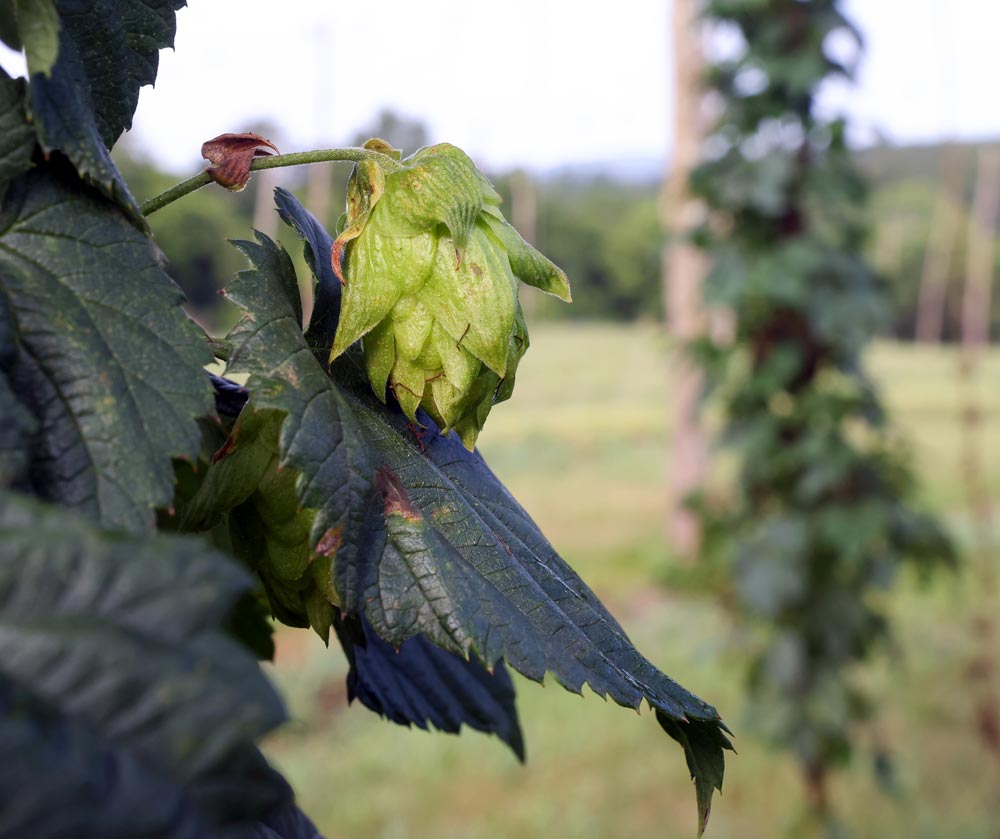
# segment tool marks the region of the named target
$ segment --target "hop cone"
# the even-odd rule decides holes
[[[358,164],[349,182],[346,222],[332,249],[333,266],[344,285],[340,320],[331,354],[331,361],[361,339],[369,381],[381,400],[391,391],[407,416],[415,422],[417,409],[422,407],[445,433],[453,428],[470,451],[493,405],[510,397],[517,366],[528,345],[527,330],[518,299],[518,280],[570,301],[570,288],[565,274],[519,236],[499,212],[500,197],[463,151],[446,143],[425,148],[397,164],[398,154],[381,141],[371,140],[365,147],[386,153],[392,167],[368,160]]]
[[[330,570],[333,552],[324,549],[322,543],[313,552],[310,537],[316,511],[300,509],[296,491],[297,471],[279,466],[279,434],[284,415],[273,411],[257,410],[249,403],[243,410],[221,448],[211,458],[210,466],[196,474],[188,467],[182,471],[194,488],[178,508],[178,530],[206,532],[226,523],[229,537],[228,549],[261,577],[270,612],[290,626],[311,626],[325,641],[328,637],[337,598]]]

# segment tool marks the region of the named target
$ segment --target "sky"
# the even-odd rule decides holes
[[[179,14],[175,51],[163,51],[156,88],[143,91],[129,142],[165,168],[184,173],[200,167],[200,143],[218,134],[266,122],[277,127],[273,138],[284,152],[340,144],[371,123],[384,106],[427,123],[432,141],[449,141],[466,149],[482,168],[497,170],[521,165],[534,170],[610,161],[657,161],[669,154],[671,101],[670,0],[617,0],[597,6],[570,0],[507,0],[503,4],[454,0],[381,0],[376,4],[326,0],[283,0],[265,5],[238,0],[193,0]],[[897,143],[1000,136],[1000,104],[993,90],[1000,75],[1000,3],[995,0],[847,0],[846,10],[863,31],[868,49],[855,86],[830,85],[820,100],[830,113],[846,110],[853,120],[855,140],[864,144],[880,138]],[[21,72],[21,58],[0,47],[0,65]]]

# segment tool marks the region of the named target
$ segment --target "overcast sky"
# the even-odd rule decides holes
[[[507,0],[503,4],[448,0],[352,2],[341,0],[282,0],[264,5],[238,0],[194,0],[178,14],[176,52],[163,52],[156,89],[143,89],[132,138],[163,166],[180,171],[196,169],[202,140],[264,120],[280,126],[279,144],[285,152],[344,142],[386,106],[427,122],[433,141],[448,140],[466,149],[485,169],[524,165],[535,168],[597,161],[662,158],[669,146],[669,3],[664,0],[619,0],[596,7],[573,0]],[[823,100],[829,110],[848,108],[860,138],[882,136],[897,143],[930,141],[946,137],[1000,136],[1000,102],[994,91],[1000,72],[1000,0],[851,0],[846,7],[866,36],[868,50],[856,89],[830,88]],[[18,57],[0,50],[0,64],[18,70]]]

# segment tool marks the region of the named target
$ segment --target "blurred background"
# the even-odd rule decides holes
[[[708,835],[750,837],[812,834],[795,760],[758,739],[746,721],[739,625],[716,586],[691,557],[675,478],[697,485],[700,466],[676,462],[679,382],[676,324],[662,252],[672,220],[663,216],[665,184],[675,174],[686,59],[676,50],[675,5],[655,0],[618,0],[610,10],[562,0],[512,0],[502,6],[445,0],[369,4],[287,0],[278,5],[198,0],[179,13],[175,53],[164,52],[156,88],[144,90],[133,128],[116,149],[116,160],[141,201],[200,169],[200,143],[222,132],[253,130],[286,152],[357,143],[378,135],[405,151],[445,140],[465,149],[496,184],[515,227],[570,275],[575,303],[565,306],[522,289],[533,346],[519,370],[516,397],[493,412],[479,443],[488,461],[566,559],[600,595],[653,663],[717,706],[738,736]],[[866,361],[912,454],[920,502],[944,519],[967,562],[927,584],[904,574],[883,604],[895,626],[892,653],[874,657],[858,676],[878,701],[878,721],[857,728],[855,759],[831,781],[830,795],[850,836],[1000,837],[1000,720],[995,716],[997,648],[982,615],[996,615],[994,515],[1000,493],[1000,354],[990,345],[961,376],[964,292],[974,255],[982,251],[982,201],[987,202],[987,282],[997,270],[1000,184],[1000,110],[993,90],[1000,75],[1000,5],[991,0],[855,0],[842,5],[866,40],[855,83],[833,81],[819,92],[817,112],[848,117],[850,146],[871,187],[865,255],[885,282],[890,314]],[[518,680],[519,704],[529,755],[524,768],[497,740],[466,732],[459,738],[397,727],[346,701],[344,660],[308,632],[282,633],[273,674],[289,699],[294,720],[267,747],[328,837],[620,837],[692,835],[694,796],[680,752],[652,724],[598,700]],[[237,196],[211,186],[163,210],[153,219],[154,234],[201,322],[221,333],[236,317],[216,293],[244,263],[222,238],[249,238],[251,226],[282,237],[297,257],[301,248],[281,231],[269,196],[277,184],[291,188],[331,229],[342,209],[348,165],[262,172]],[[695,51],[720,55],[730,48],[725,30],[705,33]],[[987,296],[985,317],[992,338],[1000,327],[1000,295]],[[3,66],[18,72],[18,56],[3,52]]]

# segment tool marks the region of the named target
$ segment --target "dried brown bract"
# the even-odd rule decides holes
[[[215,182],[231,191],[241,191],[249,180],[251,164],[254,158],[280,153],[277,147],[267,139],[254,133],[226,133],[203,143],[200,154],[212,164],[206,171]]]

